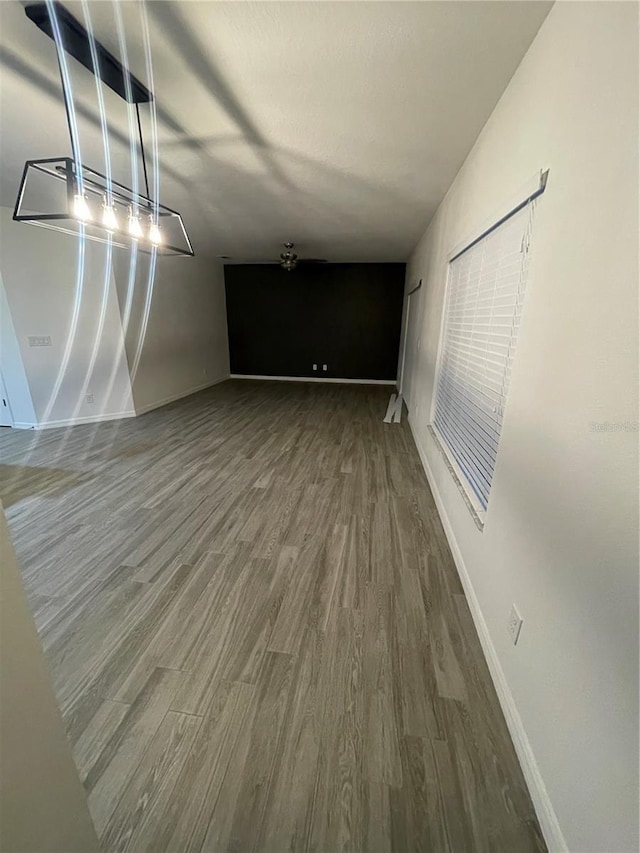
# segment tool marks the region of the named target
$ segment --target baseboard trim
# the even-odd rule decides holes
[[[135,406],[135,415],[141,415],[179,400],[230,379],[228,374],[213,380],[209,380],[202,384],[180,392],[163,399],[140,407]]]
[[[14,424],[14,428],[40,430],[73,426],[117,420],[128,418],[135,417],[135,413],[132,409],[121,412],[87,416],[65,419],[53,420],[31,424],[22,423],[22,422]]]
[[[543,779],[530,743],[500,662],[473,586],[426,455],[415,432],[411,417],[407,417],[410,427],[444,530],[470,609],[474,623],[492,679],[540,825],[549,853],[568,853],[568,847]]]
[[[273,381],[296,382],[324,383],[343,384],[376,385],[396,386],[396,380],[351,379],[347,378],[302,377],[290,376],[255,375],[251,374],[238,374],[232,373],[229,378],[236,379],[263,380]]]

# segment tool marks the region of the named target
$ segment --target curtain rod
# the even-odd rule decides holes
[[[449,259],[449,263],[453,262],[500,226],[506,221],[525,207],[532,201],[544,193],[547,184],[549,169],[540,173],[539,185],[537,189],[502,217]]]

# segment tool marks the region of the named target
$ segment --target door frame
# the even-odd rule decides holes
[[[13,428],[15,424],[15,418],[14,418],[10,400],[7,389],[6,383],[2,374],[0,369],[0,388],[2,400],[6,401],[4,408],[6,409],[10,423],[1,426],[7,426]]]
[[[404,328],[400,373],[398,388],[398,395],[404,399],[404,387],[405,369],[407,345],[411,304],[411,296],[417,292],[422,287],[422,279],[419,279],[417,285],[410,290],[407,294]]]

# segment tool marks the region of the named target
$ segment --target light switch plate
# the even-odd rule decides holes
[[[522,626],[523,620],[514,604],[512,607],[509,618],[508,629],[514,645],[516,645],[518,641]]]

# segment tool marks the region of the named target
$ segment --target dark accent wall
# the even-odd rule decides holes
[[[392,380],[396,379],[406,265],[397,263],[301,265],[289,273],[276,265],[226,265],[225,270],[226,299],[231,368],[231,373],[311,377]],[[324,362],[329,366],[326,372],[321,369]],[[313,363],[318,364],[318,371],[313,370]]]

